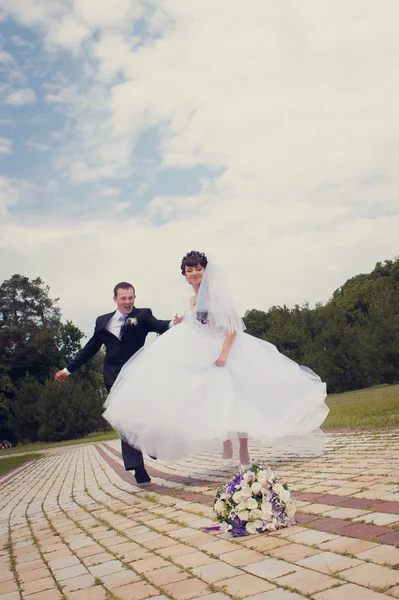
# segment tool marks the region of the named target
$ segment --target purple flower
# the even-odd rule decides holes
[[[241,527],[242,528],[237,527],[233,527],[231,531],[232,536],[235,537],[239,537],[248,535],[248,533],[245,528]]]
[[[237,485],[240,484],[243,479],[243,475],[242,474],[238,474],[234,479],[229,482],[227,486],[226,491],[227,494],[231,494],[234,493],[236,484]]]

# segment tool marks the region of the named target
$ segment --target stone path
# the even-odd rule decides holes
[[[218,600],[229,598],[260,600],[381,600],[399,597],[399,431],[377,434],[333,434],[323,457],[296,457],[287,452],[278,454],[265,447],[251,447],[252,457],[267,460],[291,486],[298,499],[297,526],[270,534],[232,539],[221,533],[204,530],[214,522],[211,508],[216,486],[228,478],[234,469],[221,470],[218,455],[208,454],[191,456],[176,466],[159,461],[148,463],[154,484],[143,489],[138,488],[132,475],[124,471],[117,442],[60,448],[0,479],[0,600],[94,600],[189,599]]]

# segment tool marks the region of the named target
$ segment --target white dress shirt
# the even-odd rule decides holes
[[[108,331],[114,335],[119,339],[119,335],[121,326],[122,326],[124,321],[123,318],[124,315],[117,309],[114,314],[108,321],[106,325],[106,327],[107,331]],[[127,318],[127,315],[124,316]]]

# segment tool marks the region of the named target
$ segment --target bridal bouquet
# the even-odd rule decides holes
[[[257,464],[253,464],[250,468],[236,475],[226,484],[217,490],[215,502],[213,508],[221,525],[220,529],[227,531],[235,537],[275,530],[296,524],[294,517],[296,510],[295,503],[286,484],[282,483],[275,473],[270,468]]]

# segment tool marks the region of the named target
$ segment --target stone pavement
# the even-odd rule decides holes
[[[325,453],[318,457],[300,457],[254,445],[251,449],[252,458],[267,460],[291,486],[298,499],[297,526],[272,533],[233,539],[219,532],[204,530],[214,522],[211,508],[216,486],[229,477],[233,469],[221,470],[219,456],[209,453],[192,456],[172,466],[160,461],[148,463],[154,484],[143,489],[138,488],[132,475],[123,470],[118,441],[60,448],[0,479],[0,600],[140,600],[144,599],[213,600],[250,598],[254,600],[382,600],[399,596],[399,431],[351,435],[337,433],[331,436]]]

